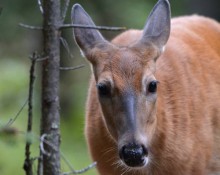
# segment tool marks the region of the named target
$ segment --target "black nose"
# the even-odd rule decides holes
[[[134,167],[139,167],[144,165],[145,163],[145,157],[146,157],[148,153],[147,154],[147,149],[142,145],[137,145],[139,144],[131,143],[133,144],[128,144],[124,146],[120,149],[119,155],[122,160],[124,161],[127,166]]]

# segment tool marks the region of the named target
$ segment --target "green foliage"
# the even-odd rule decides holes
[[[0,120],[0,124],[2,124],[4,120],[5,123],[6,121],[4,119],[6,119],[6,116],[11,118],[15,115],[19,108],[18,106],[24,102],[26,98],[28,90],[28,75],[27,73],[28,67],[17,59],[7,58],[0,60],[0,102],[1,100],[0,107],[1,115]]]

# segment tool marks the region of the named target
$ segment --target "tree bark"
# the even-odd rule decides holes
[[[60,32],[59,27],[61,23],[60,0],[44,0],[43,5],[44,13],[43,11],[44,20],[43,24],[44,50],[45,54],[48,58],[43,62],[42,71],[42,107],[41,130],[41,135],[46,135],[46,140],[51,144],[49,145],[44,142],[43,147],[44,151],[48,154],[43,154],[41,149],[41,155],[43,159],[42,163],[43,175],[60,175],[60,154],[59,150],[60,142],[60,114],[59,110],[60,106],[59,101],[59,82],[60,76],[59,72],[60,62]],[[53,144],[53,147],[49,146]]]

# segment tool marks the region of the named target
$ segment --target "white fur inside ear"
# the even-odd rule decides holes
[[[166,46],[164,45],[161,50],[162,54],[165,50],[166,48]]]
[[[81,56],[84,57],[85,57],[85,56],[84,52],[80,49]]]

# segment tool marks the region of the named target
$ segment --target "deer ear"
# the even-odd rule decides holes
[[[101,44],[106,42],[106,41],[101,34],[97,29],[85,28],[74,28],[73,31],[73,35],[75,39],[76,42],[80,48],[84,55],[87,55],[89,51],[93,48],[98,44]],[[89,15],[86,12],[79,4],[75,4],[72,8],[71,16],[72,18],[72,24],[81,25],[88,25],[86,26],[96,27],[96,26]]]
[[[148,18],[146,24],[144,28],[143,33],[141,40],[141,43],[152,43],[162,51],[163,48],[168,40],[170,33],[170,17],[171,19],[170,5],[168,1],[169,0],[159,0],[156,5],[155,5]]]

